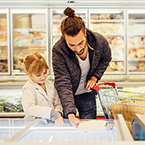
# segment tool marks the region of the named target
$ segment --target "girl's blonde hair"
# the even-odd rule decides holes
[[[25,69],[25,70],[31,74],[38,74],[42,72],[44,68],[45,69],[49,69],[49,68],[44,58],[37,52],[36,52],[32,54],[27,56],[24,61]],[[22,59],[18,59],[22,62],[23,60]]]

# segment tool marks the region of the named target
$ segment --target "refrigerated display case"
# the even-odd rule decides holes
[[[100,33],[107,38],[112,51],[112,60],[109,65],[101,81],[103,80],[112,81],[134,81],[133,79],[137,79],[135,81],[141,81],[145,80],[144,76],[145,72],[144,65],[145,67],[144,44],[145,39],[144,30],[144,22],[145,20],[144,9],[131,9],[124,7],[120,8],[108,7],[104,8],[98,7],[80,7],[74,6],[75,13],[83,18],[86,24],[86,27],[91,29],[92,31]],[[60,29],[60,25],[65,16],[63,12],[66,7],[62,6],[58,7],[47,7],[39,8],[35,7],[27,8],[17,8],[1,9],[2,17],[5,17],[5,21],[10,21],[9,25],[6,26],[8,31],[1,32],[4,39],[7,38],[6,46],[1,46],[0,52],[0,65],[0,69],[6,72],[0,72],[0,75],[6,74],[11,75],[19,75],[24,74],[24,68],[23,63],[20,62],[19,59],[24,60],[25,56],[35,51],[39,51],[46,59],[50,68],[50,75],[53,75],[52,62],[52,53],[52,48],[56,41],[60,38],[61,34]],[[11,45],[9,42],[9,36],[11,41]],[[10,58],[8,62],[7,57]],[[0,42],[1,45],[5,44]],[[12,63],[9,65],[10,62]],[[8,35],[8,37],[5,36]],[[11,52],[11,54],[8,53]]]
[[[4,8],[6,9],[0,9],[0,75],[9,75],[10,73],[10,59],[9,52],[10,54],[9,49],[9,28],[8,30],[9,26],[9,16],[8,9]]]
[[[19,59],[24,60],[26,56],[27,55],[37,51],[47,60],[48,58],[47,52],[48,50],[48,43],[47,20],[47,10],[46,8],[42,9],[35,9],[31,8],[33,9],[11,9],[11,18],[12,18],[11,22],[12,26],[11,28],[12,32],[11,40],[11,44],[12,54],[11,52],[12,58],[12,64],[11,62],[12,68],[12,74],[19,74],[24,73],[24,64]]]
[[[145,74],[145,10],[143,9],[134,9],[136,10],[130,9],[132,10],[128,10],[128,29],[127,27],[128,33],[128,41],[127,45],[128,51],[128,59],[127,64],[128,68],[127,73],[130,74]]]
[[[7,118],[0,118],[0,142],[5,142],[9,140],[10,139],[19,132],[32,122],[36,119],[32,118],[34,119],[30,119],[16,118],[11,119]]]
[[[145,141],[145,115],[135,114],[132,119],[132,136],[135,141]]]
[[[88,130],[84,131],[79,130],[79,126],[77,129],[71,125],[69,121],[66,119],[64,119],[64,125],[61,127],[54,126],[54,122],[50,120],[43,119],[39,118],[35,119],[34,121],[29,119],[0,119],[0,140],[4,141],[5,142],[7,141],[12,143],[13,142],[69,142],[97,142],[110,142],[129,141],[133,141],[131,134],[127,128],[127,127],[123,118],[122,115],[118,115],[118,119],[114,120],[99,120],[101,121],[95,120],[86,120],[86,122],[84,122],[88,124],[88,126],[84,127]],[[90,124],[89,125],[91,121],[96,125],[93,129]],[[98,128],[100,127],[97,125],[103,126],[102,128]],[[12,136],[7,136],[8,133]],[[7,134],[2,133],[4,132],[7,133]],[[104,127],[104,123],[106,124]],[[28,124],[27,126],[25,125]]]
[[[19,116],[24,117],[25,115],[23,111],[23,110],[21,102],[22,96],[22,89],[20,88],[0,88],[0,93],[1,91],[0,98],[0,117],[8,116],[11,117],[16,116],[14,117]],[[16,114],[13,114],[14,113]]]
[[[124,10],[122,9],[89,9],[89,14],[90,18],[89,23],[89,27],[92,31],[100,33],[108,40],[112,53],[112,60],[110,63],[108,68],[107,69],[107,73],[105,74],[125,74],[126,72],[126,65],[125,50],[126,52],[125,45],[125,39],[124,26],[125,28],[124,19]]]

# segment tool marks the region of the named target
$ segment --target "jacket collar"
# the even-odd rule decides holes
[[[43,88],[36,83],[30,78],[29,78],[28,82],[32,84],[38,92],[42,94],[46,99],[50,101],[48,97],[48,94],[47,95]],[[46,89],[47,93],[49,92],[47,86]],[[45,81],[45,85],[46,87],[46,83]]]
[[[41,87],[30,78],[29,78],[28,82],[32,84],[38,91]]]
[[[59,49],[60,47],[63,52],[64,50],[66,54],[67,53],[69,55],[73,55],[75,58],[75,54],[67,45],[65,39],[62,35],[59,41],[59,47],[60,45]],[[87,38],[89,46],[89,48],[93,50],[93,49],[96,45],[95,34],[91,31],[92,30],[86,29],[87,33]]]

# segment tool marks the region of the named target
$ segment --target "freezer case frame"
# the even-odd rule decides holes
[[[127,15],[126,13],[127,19],[127,26],[126,24],[127,28],[127,52],[126,50],[127,54],[127,62],[126,60],[127,68],[127,74],[130,75],[144,75],[145,73],[145,68],[144,71],[140,71],[139,68],[139,62],[144,62],[144,66],[145,64],[145,44],[135,44],[129,45],[129,37],[140,37],[144,36],[145,38],[145,31],[144,33],[136,32],[134,34],[134,32],[129,32],[129,24],[133,23],[135,24],[139,23],[143,23],[145,26],[145,10],[143,8],[137,9],[139,8],[134,9],[130,8],[130,10],[128,7],[127,11]],[[129,50],[135,50],[140,47],[143,47],[144,49],[144,58],[132,57],[134,58],[129,58]],[[130,15],[133,14],[144,14],[144,19],[130,19]],[[136,64],[138,63],[137,67],[131,70],[129,70],[129,61],[130,63],[132,62],[136,62]],[[136,30],[134,27],[133,31],[135,30],[136,31],[137,27]],[[138,42],[139,41],[135,42],[138,43]]]
[[[110,33],[102,33],[105,34],[107,37],[107,35],[111,36],[117,36],[115,37],[119,36],[123,37],[123,41],[124,41],[122,45],[122,48],[120,49],[124,50],[123,54],[124,60],[116,60],[112,61],[114,62],[118,61],[123,62],[124,67],[122,68],[124,69],[123,72],[119,71],[106,71],[105,74],[107,75],[111,74],[114,75],[112,74],[121,75],[121,74],[125,75],[127,71],[126,67],[127,67],[126,63],[125,63],[127,59],[126,58],[126,10],[122,8],[118,8],[118,9],[112,7],[108,7],[105,9],[97,7],[96,6],[96,10],[94,7],[90,8],[89,9],[89,23],[88,21],[89,25],[88,23],[89,29],[91,25],[91,14],[100,14],[98,15],[104,14],[108,14],[108,13],[112,14],[121,13],[121,11],[123,15],[123,19],[117,20],[118,19],[109,20],[111,19],[103,20],[99,20],[101,19],[97,20],[96,20],[92,22],[99,23],[119,23],[119,22],[123,24],[123,31],[122,35],[121,33],[113,33],[110,35]]]
[[[7,56],[8,68],[8,72],[0,72],[0,76],[3,76],[8,75],[6,76],[10,75],[11,72],[10,59],[11,61],[10,56],[10,34],[9,36],[10,32],[9,23],[10,23],[9,8],[6,8],[4,7],[0,9],[0,14],[6,14],[7,24],[6,29],[7,27],[7,41],[6,45],[3,46],[7,46]]]
[[[13,7],[14,8],[10,8],[10,15],[11,21],[10,19],[11,25],[11,67],[12,75],[25,75],[25,73],[19,72],[15,71],[17,72],[14,72],[14,57],[13,59],[14,55],[14,45],[13,40],[14,42],[13,31],[14,33],[13,26],[13,15],[16,14],[36,14],[34,13],[39,14],[45,14],[46,16],[46,29],[45,27],[46,33],[46,60],[48,63],[49,66],[49,58],[48,60],[49,56],[48,52],[49,50],[48,44],[49,46],[48,37],[48,9],[47,7],[43,8],[45,7],[32,7],[26,8],[28,7],[24,8],[23,7],[19,8],[21,7],[17,8]]]
[[[22,142],[23,140],[27,142],[36,142],[35,140],[37,139],[33,138],[32,138],[28,140],[23,139],[29,137],[29,135],[32,136],[32,135],[36,137],[43,129],[47,131],[49,130],[55,133],[50,134],[50,136],[46,135],[45,138],[48,142],[78,142],[78,141],[75,137],[72,141],[72,133],[74,137],[75,136],[78,135],[83,137],[82,140],[80,137],[79,141],[82,142],[95,142],[102,141],[100,142],[107,141],[133,141],[133,139],[126,125],[122,115],[120,114],[119,114],[117,119],[115,120],[106,119],[108,120],[102,120],[107,122],[107,125],[104,127],[107,129],[103,130],[97,130],[86,132],[75,132],[76,128],[71,125],[68,119],[64,119],[64,123],[63,127],[55,127],[53,121],[40,118],[35,119],[28,124],[29,118],[26,123],[29,125],[22,127],[22,128],[19,132],[14,135],[9,139],[5,142]],[[67,135],[68,139],[63,140],[63,135],[65,136],[66,133],[69,133],[70,130],[71,135]],[[110,140],[106,140],[103,135],[104,134],[105,135],[109,133],[110,134],[111,132],[111,136],[108,136],[108,139]],[[62,138],[58,137],[57,135],[58,133],[61,134],[61,132],[64,132],[64,134],[60,135],[62,136]],[[19,122],[19,124],[15,126],[13,125],[11,126],[18,128],[21,122]],[[44,138],[41,134],[40,138],[41,140]],[[98,136],[96,140],[95,138],[95,134]],[[11,128],[10,132],[11,130],[13,133],[13,130],[15,129]],[[84,139],[84,137],[85,135],[88,138]],[[24,123],[25,120],[26,119],[22,119]],[[13,119],[10,120],[12,120],[11,123],[13,123]],[[2,125],[0,128],[4,128]],[[91,121],[91,120],[85,120],[87,121]],[[92,136],[90,139],[90,135]],[[97,121],[99,121],[100,120],[95,120]],[[58,140],[57,141],[57,136],[58,138]],[[96,119],[93,119],[92,121],[94,120]],[[54,140],[51,139],[54,138]]]

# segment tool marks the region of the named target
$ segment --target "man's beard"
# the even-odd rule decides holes
[[[80,52],[82,53],[77,53],[77,51],[74,51],[74,53],[78,55],[82,55],[84,53],[85,49],[85,46]]]
[[[82,53],[77,53],[77,51],[74,51],[74,53],[78,55],[82,55],[85,51],[86,46],[87,44],[87,40],[85,44],[85,45],[81,50],[80,52]]]

